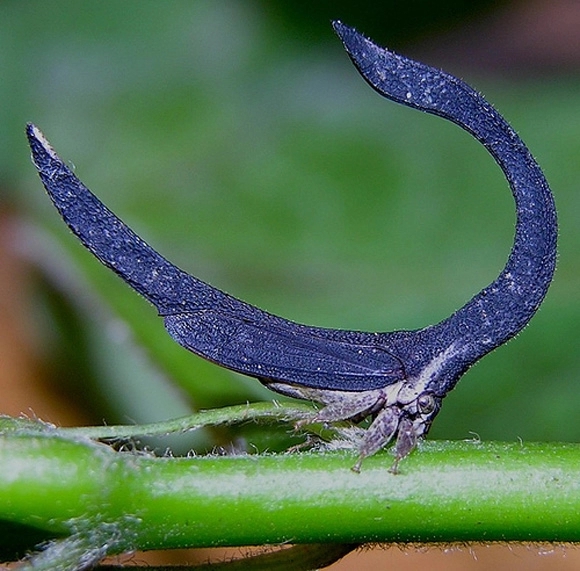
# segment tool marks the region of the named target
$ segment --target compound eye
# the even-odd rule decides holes
[[[437,405],[436,400],[433,394],[429,393],[423,393],[418,397],[417,401],[417,405],[419,410],[421,414],[430,414],[435,410]]]

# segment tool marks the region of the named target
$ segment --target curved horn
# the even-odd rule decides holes
[[[482,96],[456,77],[379,47],[354,30],[338,22],[333,22],[334,27],[353,62],[366,81],[380,94],[398,103],[448,119],[466,130],[485,146],[504,172],[515,199],[517,218],[514,243],[506,265],[496,280],[476,295],[464,306],[447,319],[421,332],[415,342],[433,348],[428,352],[431,359],[452,347],[444,375],[433,380],[437,394],[445,394],[471,364],[518,333],[529,321],[543,300],[553,277],[556,260],[557,224],[553,197],[543,173],[525,145],[512,128]],[[418,368],[410,367],[411,375],[426,364],[419,359]],[[403,361],[408,363],[408,355],[402,355]]]

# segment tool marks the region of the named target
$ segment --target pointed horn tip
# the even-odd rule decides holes
[[[26,125],[26,133],[29,139],[40,140],[38,139],[44,138],[41,132],[35,124],[29,121]]]
[[[360,56],[360,51],[375,50],[386,51],[380,48],[372,41],[352,27],[346,25],[339,20],[333,20],[332,25],[335,32],[338,36],[347,52],[354,60],[358,60]]]
[[[34,155],[38,154],[39,147],[53,158],[58,160],[58,157],[54,150],[44,135],[36,125],[30,122],[26,126],[26,132],[33,154]]]
[[[344,37],[349,34],[357,33],[355,29],[350,27],[346,25],[340,20],[332,20],[331,23],[334,30],[337,35],[344,41]]]

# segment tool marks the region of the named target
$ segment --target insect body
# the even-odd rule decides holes
[[[540,168],[513,129],[477,92],[455,77],[383,49],[342,23],[336,21],[333,25],[361,76],[380,94],[396,102],[446,118],[468,131],[487,148],[504,172],[516,201],[517,219],[514,243],[506,265],[496,280],[473,297],[465,306],[438,324],[420,330],[379,333],[325,329],[298,324],[266,312],[233,297],[184,272],[156,252],[95,197],[66,166],[34,125],[27,128],[33,159],[45,187],[60,214],[82,243],[101,261],[156,307],[170,335],[185,348],[224,367],[258,378],[264,384],[279,393],[320,402],[325,406],[316,414],[317,421],[358,420],[370,416],[374,419],[360,444],[360,461],[396,437],[395,454],[397,461],[409,453],[428,430],[441,405],[441,401],[473,363],[520,331],[538,309],[552,280],[556,257],[557,222],[552,195]]]

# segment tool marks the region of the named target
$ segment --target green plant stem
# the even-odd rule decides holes
[[[402,463],[400,475],[388,472],[393,460],[389,454],[380,454],[366,460],[360,475],[349,470],[357,458],[353,451],[341,451],[262,456],[159,458],[116,452],[106,446],[82,439],[15,433],[0,437],[0,520],[33,526],[55,534],[82,533],[109,525],[115,553],[131,549],[148,549],[284,543],[444,542],[489,541],[572,542],[580,541],[580,446],[571,444],[518,444],[462,442],[428,442]]]
[[[197,429],[202,427],[238,423],[255,420],[268,421],[294,421],[311,416],[316,412],[312,405],[299,403],[281,405],[274,402],[258,402],[244,405],[237,405],[214,409],[205,410],[180,418],[148,424],[143,424],[132,426],[125,425],[63,428],[59,429],[60,433],[75,436],[82,436],[95,439],[113,439],[130,438],[140,436],[156,436],[179,432],[184,432]]]

